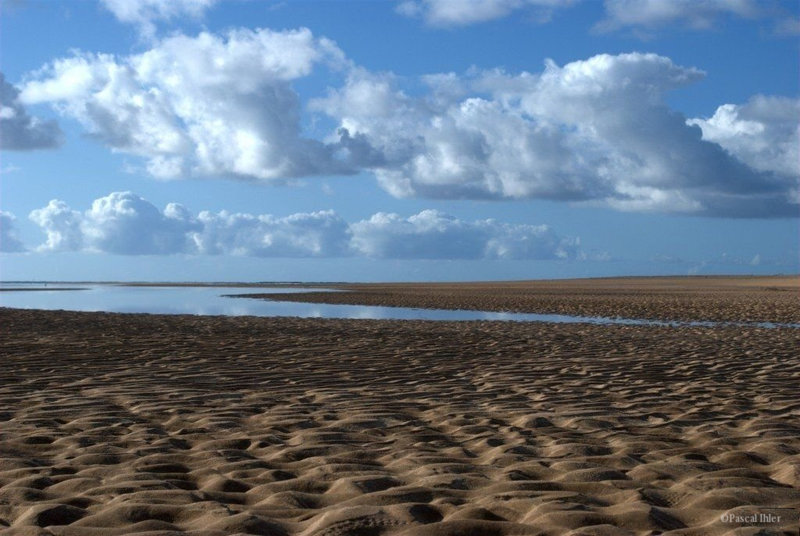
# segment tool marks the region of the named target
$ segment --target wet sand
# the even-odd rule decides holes
[[[527,313],[540,313],[678,321],[763,322],[800,323],[800,276],[728,277],[709,277],[645,277],[475,283],[410,283],[344,284],[326,285],[342,292],[315,292],[299,294],[263,294],[264,299],[325,303],[497,311]],[[255,290],[247,294],[258,296]]]
[[[800,329],[613,326],[499,322],[449,322],[131,315],[0,309],[0,532],[15,535],[346,535],[652,535],[797,534],[800,493]],[[778,297],[794,291],[745,287],[714,291],[713,300],[732,300],[725,313],[775,321],[796,317],[798,305]],[[642,310],[661,314],[653,304],[626,299]],[[733,519],[760,514],[760,527]],[[658,300],[660,289],[638,294],[640,300]],[[691,295],[685,288],[663,290],[664,296]],[[768,316],[767,297],[776,296],[775,317]]]

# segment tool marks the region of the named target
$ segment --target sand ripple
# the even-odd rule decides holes
[[[720,521],[720,515],[800,505],[800,329],[669,328],[472,322],[462,323],[188,317],[0,310],[0,531],[21,535],[197,535],[256,534],[282,536],[391,535],[707,535],[771,533],[796,535],[796,525],[749,527]]]

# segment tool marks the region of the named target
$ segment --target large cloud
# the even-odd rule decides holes
[[[549,227],[501,223],[493,220],[465,221],[434,211],[423,211],[406,219],[394,214],[379,213],[366,220],[349,224],[332,211],[293,214],[288,217],[205,211],[194,217],[183,205],[171,203],[163,211],[132,192],[116,192],[94,201],[90,209],[81,214],[57,199],[30,214],[30,219],[47,232],[47,241],[39,247],[39,251],[92,251],[131,255],[158,254],[227,255],[266,257],[330,257],[363,256],[377,258],[423,259],[564,259],[580,257],[576,240],[559,237]]]
[[[101,4],[105,6],[121,22],[137,25],[145,36],[151,37],[155,34],[156,22],[178,18],[186,15],[197,18],[207,9],[214,5],[218,0],[100,0]]]
[[[290,82],[309,74],[317,62],[342,62],[341,52],[330,41],[316,38],[306,29],[280,32],[240,29],[231,31],[224,37],[203,33],[194,38],[178,35],[169,38],[142,54],[120,58],[105,54],[80,54],[52,62],[33,76],[24,87],[22,98],[28,103],[53,102],[60,111],[79,120],[95,136],[115,150],[146,157],[148,171],[157,177],[172,178],[193,175],[230,176],[270,180],[324,173],[346,173],[350,169],[334,156],[337,148],[303,137],[300,131],[300,102]]]
[[[11,213],[0,210],[0,252],[21,252],[26,250],[22,243],[18,238],[15,226],[15,216]]]
[[[152,175],[165,178],[203,176],[279,181],[295,177],[372,171],[386,190],[397,197],[460,198],[536,198],[598,204],[622,210],[676,212],[716,216],[777,217],[797,214],[798,166],[796,155],[796,131],[786,127],[786,116],[767,110],[773,104],[785,109],[792,101],[760,96],[735,112],[754,115],[769,135],[770,149],[757,150],[719,135],[725,110],[707,120],[689,120],[665,105],[664,94],[703,78],[703,73],[654,54],[601,55],[560,66],[548,61],[542,73],[471,72],[467,77],[449,73],[422,77],[429,90],[407,94],[392,73],[374,73],[352,65],[333,43],[302,31],[233,30],[223,38],[205,32],[194,38],[175,34],[142,54],[124,58],[86,53],[55,61],[29,79],[21,95],[25,102],[50,102],[85,125],[91,133],[116,150],[143,156]],[[337,126],[324,141],[303,136],[300,124],[301,102],[291,83],[311,73],[320,63],[348,74],[343,84],[309,103],[310,110],[327,115]],[[769,161],[784,165],[765,164],[763,158],[770,151]]]
[[[717,144],[702,139],[700,129],[664,104],[663,93],[702,78],[700,71],[675,65],[670,59],[652,54],[633,53],[615,56],[600,55],[561,67],[550,61],[542,74],[487,72],[469,80],[451,76],[429,77],[432,93],[412,98],[399,89],[392,77],[354,69],[345,86],[314,102],[313,106],[338,120],[342,146],[352,146],[350,158],[373,170],[384,187],[394,195],[451,198],[516,198],[531,197],[600,203],[624,210],[651,210],[717,215],[777,216],[793,214],[797,208],[791,194],[797,183],[797,163],[782,170],[754,168],[727,153]],[[775,136],[788,148],[792,141],[784,128],[775,128]]]
[[[5,80],[4,74],[0,72],[0,149],[15,150],[27,150],[55,148],[61,144],[63,134],[55,121],[45,121],[29,115],[19,100],[19,90]]]

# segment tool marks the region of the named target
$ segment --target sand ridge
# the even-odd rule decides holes
[[[720,521],[721,515],[800,505],[800,402],[796,391],[800,374],[800,329],[682,328],[503,323],[236,318],[0,310],[0,531],[19,535],[224,534],[316,535],[645,535],[797,534],[795,526],[746,527]]]
[[[678,321],[759,322],[800,323],[800,276],[695,276],[691,277],[642,277],[496,282],[452,283],[382,283],[325,285],[341,292],[326,292],[263,294],[248,292],[248,296],[274,300],[343,304],[349,304],[556,314]]]

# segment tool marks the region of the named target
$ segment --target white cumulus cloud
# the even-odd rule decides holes
[[[257,215],[225,212],[215,213],[204,211],[199,214],[198,221],[201,226],[199,231],[190,234],[196,253],[218,255],[223,254],[268,257],[336,257],[349,255],[349,231],[347,223],[332,211],[322,211],[311,213],[299,213],[281,218],[270,215]]]
[[[25,251],[25,247],[19,239],[16,231],[15,222],[16,218],[12,213],[0,210],[0,252],[5,252],[9,253]]]
[[[378,213],[365,220],[349,223],[332,211],[292,214],[285,217],[239,213],[204,211],[195,216],[181,204],[171,203],[162,210],[132,192],[114,192],[93,202],[91,207],[83,213],[73,210],[61,201],[53,200],[45,207],[32,212],[29,218],[47,233],[47,241],[39,247],[38,251],[90,251],[129,255],[167,255],[171,254],[251,256],[256,257],[360,257],[406,259],[581,259],[577,240],[560,237],[546,225],[507,224],[492,220],[464,221],[433,210],[426,210],[405,219],[396,214]]]
[[[702,138],[700,129],[664,104],[664,93],[703,78],[703,72],[677,65],[667,58],[653,54],[636,54],[602,55],[560,66],[550,61],[543,72],[512,75],[496,70],[457,80],[452,76],[429,77],[431,93],[411,97],[401,90],[392,76],[354,69],[344,86],[311,105],[339,121],[340,144],[350,150],[349,158],[374,172],[383,186],[398,197],[468,198],[542,198],[596,203],[624,210],[678,212],[714,215],[789,215],[797,210],[792,191],[797,183],[797,170],[784,169],[780,178],[731,155],[718,144]],[[785,129],[775,127],[776,136],[791,144]]]
[[[91,134],[115,150],[145,157],[149,173],[157,177],[170,178],[198,175],[270,180],[325,173],[348,173],[351,169],[334,155],[338,149],[302,136],[300,129],[300,101],[290,82],[310,74],[316,63],[343,61],[341,53],[331,41],[315,38],[309,30],[280,31],[237,29],[224,36],[202,33],[195,37],[176,35],[162,41],[146,52],[128,57],[83,53],[53,61],[30,77],[22,92],[22,100],[29,103],[50,102],[64,114],[79,120]]]
[[[783,97],[756,95],[743,105],[727,104],[718,107],[713,116],[709,118],[696,118],[688,120],[687,124],[699,126],[702,130],[703,139],[717,143],[730,153],[754,169],[791,177],[800,175],[800,99]]]
[[[653,53],[603,54],[561,66],[549,60],[541,72],[508,73],[498,70],[432,74],[421,78],[423,90],[403,91],[403,80],[390,73],[375,73],[352,64],[333,43],[306,30],[280,31],[239,29],[220,36],[203,32],[195,38],[177,34],[140,54],[121,58],[102,54],[79,54],[55,61],[28,77],[20,97],[24,103],[48,102],[85,125],[87,131],[116,151],[142,156],[151,175],[164,178],[220,177],[279,182],[298,177],[352,174],[368,170],[395,197],[498,199],[538,198],[608,206],[620,210],[673,212],[736,217],[778,217],[798,214],[797,132],[787,118],[797,118],[792,99],[759,95],[743,106],[723,105],[711,119],[688,119],[666,105],[665,94],[702,79],[704,73]],[[344,82],[303,104],[291,84],[319,67],[346,74]],[[300,117],[305,107],[337,125],[324,140],[308,137],[301,132]],[[763,134],[746,134],[757,122]]]
[[[115,192],[105,197],[95,200],[90,209],[83,214],[81,229],[86,243],[89,247],[100,251],[119,254],[169,254],[187,250],[187,234],[200,227],[191,217],[188,211],[182,205],[171,203],[162,211],[144,199],[130,192]]]
[[[82,213],[72,210],[65,202],[58,200],[51,200],[48,205],[40,209],[33,210],[29,215],[29,219],[40,227],[47,234],[47,240],[37,249],[45,251],[74,251],[82,248],[84,241],[81,227]]]
[[[46,207],[32,211],[28,218],[43,229],[47,236],[47,241],[38,247],[39,251],[75,251],[86,250],[120,254],[170,254],[186,250],[188,242],[187,233],[200,227],[181,205],[171,204],[161,211],[144,199],[130,192],[115,192],[93,202],[91,208],[84,212],[75,211],[62,201],[53,199]]]
[[[352,224],[353,248],[360,253],[370,257],[404,259],[560,259],[575,258],[578,254],[577,240],[559,237],[546,225],[539,226],[503,223],[492,220],[464,221],[435,210],[425,210],[406,219],[392,213],[376,213],[371,218]]]
[[[9,150],[23,150],[46,149],[58,147],[62,141],[62,133],[56,122],[51,120],[45,121],[28,114],[19,99],[20,90],[5,80],[4,74],[0,72],[0,149]]]

